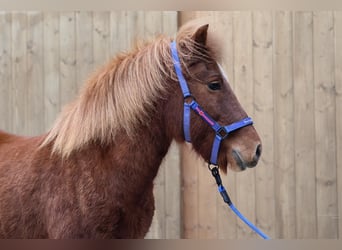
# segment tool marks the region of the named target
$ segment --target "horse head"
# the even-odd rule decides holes
[[[221,131],[215,131],[212,126],[224,126],[235,123],[248,117],[229,85],[228,79],[219,63],[221,50],[218,42],[216,41],[217,37],[209,32],[209,24],[201,25],[191,23],[180,29],[175,40],[175,47],[179,56],[179,60],[180,70],[188,87],[189,94],[186,94],[179,85],[173,90],[177,93],[176,97],[171,97],[173,105],[172,117],[169,124],[174,124],[175,137],[177,141],[191,141],[194,150],[203,157],[205,161],[212,163],[213,146],[215,138]],[[252,126],[243,126],[238,129],[224,135],[220,143],[217,155],[217,164],[225,173],[228,167],[235,171],[241,171],[256,166],[261,154],[262,148],[260,139],[254,127]],[[184,128],[184,121],[188,115],[184,115],[185,109],[179,105],[191,106],[194,101],[198,104],[200,108],[195,107],[191,113],[189,120],[188,136]],[[174,78],[177,83],[181,81],[179,76]]]

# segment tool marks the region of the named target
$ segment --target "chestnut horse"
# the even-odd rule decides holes
[[[154,211],[153,181],[172,141],[180,143],[184,142],[183,127],[183,97],[173,65],[170,49],[171,37],[161,36],[148,43],[141,44],[131,51],[117,56],[90,77],[76,99],[64,108],[50,131],[46,134],[32,138],[22,137],[0,132],[0,238],[143,238],[150,227]],[[222,50],[215,35],[208,26],[191,23],[182,27],[175,37],[183,74],[196,101],[220,124],[230,124],[247,116],[228,84],[218,64]],[[235,131],[222,142],[218,157],[218,165],[225,173],[228,167],[236,171],[255,166],[260,154],[260,139],[253,126],[248,126]],[[191,115],[191,138],[193,148],[205,161],[209,161],[211,148],[215,135],[214,131],[196,115]]]

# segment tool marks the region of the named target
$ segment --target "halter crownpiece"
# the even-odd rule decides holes
[[[183,95],[184,99],[183,124],[184,137],[187,142],[191,142],[190,129],[190,125],[191,109],[204,120],[215,132],[215,137],[212,148],[211,155],[209,163],[213,165],[218,165],[218,155],[221,143],[230,133],[246,126],[252,125],[253,123],[252,118],[248,117],[234,123],[226,126],[222,126],[217,123],[210,115],[206,113],[203,109],[196,101],[189,90],[188,85],[182,73],[181,65],[180,60],[178,55],[177,46],[175,40],[171,44],[171,52],[174,66]],[[190,101],[188,102],[188,98]]]

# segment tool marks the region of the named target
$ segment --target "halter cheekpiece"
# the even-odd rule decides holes
[[[190,131],[190,125],[191,109],[204,120],[215,132],[215,136],[212,148],[209,164],[217,166],[218,164],[218,155],[221,143],[230,133],[239,129],[253,124],[252,118],[248,117],[234,123],[226,126],[222,126],[217,123],[210,115],[205,112],[201,106],[197,103],[195,99],[191,94],[186,81],[182,73],[181,65],[180,60],[178,55],[177,46],[175,40],[171,44],[171,52],[174,66],[184,98],[183,124],[184,137],[187,142],[191,142]]]

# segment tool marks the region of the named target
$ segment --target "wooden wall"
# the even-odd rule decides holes
[[[152,36],[158,33],[175,34],[177,26],[190,19],[207,16],[224,35],[226,47],[224,65],[234,91],[253,120],[263,142],[263,155],[257,168],[237,174],[230,172],[222,178],[234,203],[245,215],[273,238],[342,238],[342,115],[342,12],[237,11],[231,12],[179,12],[109,11],[102,12],[0,12],[0,129],[23,135],[34,135],[46,132],[54,121],[62,106],[73,98],[89,73],[119,51],[129,48],[135,39]],[[254,234],[232,214],[222,201],[216,190],[215,184],[203,161],[195,156],[188,145],[182,145],[180,152],[177,146],[173,145],[159,172],[155,189],[157,210],[147,238],[208,238],[253,239],[258,237]]]
[[[342,42],[341,38],[342,12],[325,11],[314,12],[262,11],[235,12],[186,12],[181,15],[182,22],[198,17],[206,17],[213,21],[215,25],[224,35],[226,47],[224,64],[234,90],[242,104],[253,119],[263,142],[263,153],[260,163],[256,169],[236,174],[229,172],[224,181],[236,206],[253,222],[273,238],[342,238],[342,200],[341,196],[342,188],[342,131],[341,52]],[[258,238],[248,228],[239,221],[225,208],[220,196],[215,194],[215,185],[204,163],[188,153],[188,147],[183,147],[182,172],[184,216],[184,238]]]

